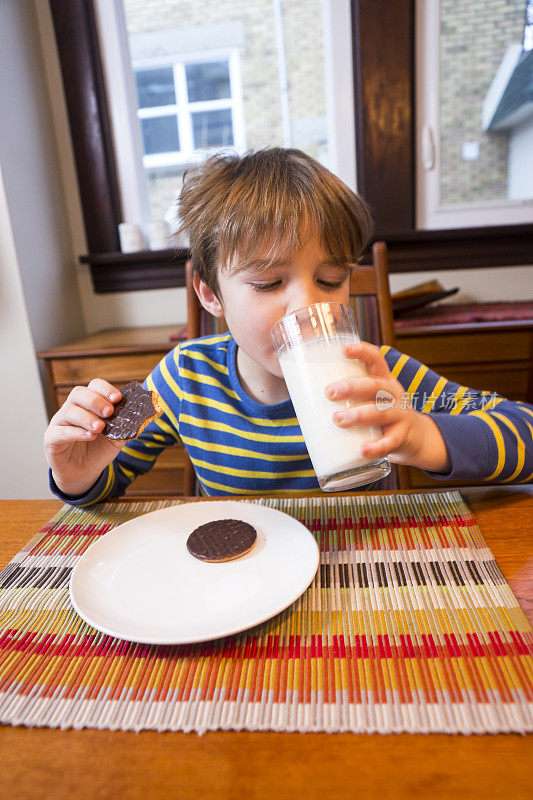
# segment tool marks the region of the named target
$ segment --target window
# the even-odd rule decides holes
[[[137,111],[142,133],[145,167],[167,165],[185,162],[192,157],[195,151],[237,146],[241,150],[244,145],[242,125],[237,132],[234,118],[235,96],[230,78],[230,57],[222,59],[190,63],[176,62],[168,66],[144,66],[133,65],[137,94]],[[233,61],[239,59],[236,52]]]
[[[417,221],[418,228],[448,228],[495,225],[530,222],[533,218],[533,55],[525,38],[526,0],[494,0],[481,6],[468,0],[431,0],[417,3],[418,74],[424,77],[418,80],[417,165],[418,176]]]
[[[355,186],[355,160],[353,150],[353,86],[351,70],[345,68],[351,61],[350,0],[245,0],[225,4],[212,0],[195,3],[185,0],[95,0],[109,98],[125,220],[145,224],[151,219],[165,219],[174,225],[174,205],[185,169],[215,151],[229,149],[237,151],[274,145],[294,146],[308,152],[342,177],[350,185]]]
[[[244,151],[246,144],[242,110],[242,94],[239,79],[239,52],[235,50],[227,54],[203,52],[200,60],[174,60],[170,63],[144,63],[133,61],[132,67],[136,91],[137,114],[140,127],[143,153],[142,159],[148,196],[149,216],[156,219],[166,217],[186,167],[209,152],[227,148]]]
[[[503,224],[481,230],[475,227],[438,231],[415,228],[415,144],[418,140],[415,129],[415,0],[323,0],[314,4],[264,1],[263,13],[267,7],[276,36],[267,43],[263,34],[250,43],[243,23],[237,14],[225,22],[211,23],[207,29],[216,40],[205,43],[206,29],[171,33],[169,64],[177,51],[191,55],[223,47],[241,52],[264,53],[269,66],[274,63],[278,95],[259,94],[253,79],[249,82],[242,67],[241,86],[256,103],[249,114],[245,109],[247,147],[258,147],[263,141],[293,144],[316,154],[348,184],[354,186],[357,165],[357,187],[371,204],[376,222],[376,235],[389,243],[389,263],[391,272],[513,265],[530,263],[533,244],[533,224]],[[128,47],[126,27],[117,25],[116,8],[123,9],[121,0],[89,0],[81,4],[49,0],[57,41],[78,175],[89,253],[83,260],[90,263],[96,291],[107,292],[183,285],[183,260],[177,263],[173,253],[123,257],[115,254],[118,249],[117,223],[123,220],[136,222],[144,219],[137,189],[145,181],[140,127],[137,143],[132,135],[128,108],[136,108],[135,84],[119,53]],[[285,74],[275,48],[282,40],[274,8],[296,13],[289,26],[286,17],[281,32],[298,41],[304,29],[313,33],[315,40],[303,48],[315,66],[322,60],[322,78],[311,81],[306,62],[285,56]],[[323,110],[307,116],[297,103],[312,90],[313,97],[323,97]],[[275,137],[262,126],[264,108],[277,126]],[[220,9],[252,9],[252,2],[218,3]],[[153,7],[151,0],[138,0],[137,7]],[[316,93],[321,80],[325,91]],[[114,136],[110,136],[110,113]],[[201,4],[184,4],[195,9]]]

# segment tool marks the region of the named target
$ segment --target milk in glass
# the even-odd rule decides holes
[[[367,459],[361,455],[361,444],[378,440],[381,436],[381,428],[362,425],[340,428],[333,423],[332,416],[335,410],[348,408],[355,403],[349,400],[332,402],[324,396],[325,385],[347,378],[360,378],[366,376],[365,367],[357,360],[346,358],[342,351],[344,345],[359,341],[353,313],[350,307],[336,301],[312,304],[302,307],[278,320],[272,328],[272,337],[281,368],[290,394],[319,484],[324,491],[342,490],[369,483],[390,474],[390,465],[387,458]]]
[[[328,384],[347,378],[366,377],[366,369],[361,362],[346,357],[341,350],[343,346],[353,341],[352,337],[340,337],[335,339],[303,342],[279,352],[278,357],[285,381],[292,400],[309,454],[318,478],[344,472],[352,468],[370,463],[361,454],[361,446],[364,442],[377,441],[381,435],[381,428],[362,425],[340,428],[333,423],[332,416],[334,411],[352,407],[357,404],[349,400],[333,401],[326,398],[324,390]]]

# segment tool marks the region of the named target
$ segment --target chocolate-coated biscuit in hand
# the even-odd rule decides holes
[[[224,562],[235,559],[250,551],[256,542],[257,534],[253,526],[241,520],[229,519],[221,519],[204,524],[195,529],[188,538],[186,543],[187,549],[194,557],[207,562]]]
[[[159,395],[155,392],[146,390],[135,380],[120,388],[123,397],[115,406],[113,414],[106,420],[103,435],[110,439],[119,440],[129,440],[137,438],[148,424],[162,415],[163,410],[158,401]]]

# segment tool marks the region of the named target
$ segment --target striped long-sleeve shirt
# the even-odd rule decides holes
[[[77,499],[65,497],[50,483],[56,494],[72,504],[85,505],[123,494],[130,482],[150,469],[163,449],[182,441],[191,458],[202,492],[207,495],[300,494],[319,488],[291,400],[266,406],[249,397],[240,384],[236,366],[236,345],[230,333],[181,343],[168,354],[145,380],[145,387],[159,392],[164,410],[163,416],[148,426],[139,438],[127,444],[86,495]],[[450,457],[451,471],[434,477],[480,481],[524,482],[533,480],[533,408],[525,403],[510,402],[497,395],[472,389],[447,380],[424,365],[392,348],[383,347],[382,351],[392,373],[404,387],[405,397],[420,412],[430,414],[442,434]]]

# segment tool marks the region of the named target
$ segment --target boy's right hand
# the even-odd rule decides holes
[[[71,391],[67,399],[51,420],[44,436],[44,451],[57,486],[64,494],[75,496],[84,495],[96,481],[105,467],[113,461],[118,452],[124,445],[123,441],[111,440],[101,435],[105,424],[105,418],[111,416],[115,405],[122,397],[120,391],[105,380],[97,378],[91,381],[87,387],[77,386]]]

